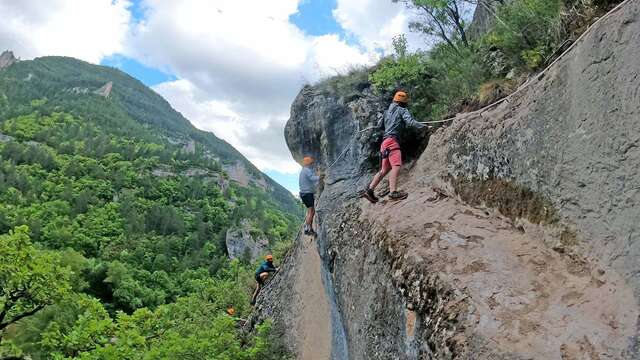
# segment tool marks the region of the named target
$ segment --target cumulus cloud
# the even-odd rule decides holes
[[[291,158],[283,138],[283,125],[287,118],[286,114],[255,114],[244,112],[242,108],[238,113],[227,102],[212,99],[187,80],[182,79],[157,85],[153,89],[170,101],[172,105],[180,111],[197,127],[204,130],[213,132],[217,136],[224,139],[241,152],[259,168],[264,170],[269,169],[276,170],[283,173],[293,173],[298,171],[299,167]],[[250,108],[246,110],[251,112]]]
[[[424,39],[409,30],[409,23],[416,15],[401,3],[393,3],[389,0],[337,0],[337,7],[332,13],[343,29],[353,36],[370,52],[376,52],[387,54],[392,51],[391,44],[392,38],[400,34],[406,34],[411,49],[425,48]]]
[[[140,59],[153,66],[169,70],[181,80],[159,85],[155,89],[200,128],[212,131],[232,144],[260,168],[289,172],[296,172],[298,167],[291,158],[284,142],[282,129],[288,117],[289,107],[299,89],[304,83],[316,81],[322,77],[342,72],[352,66],[371,63],[373,59],[370,55],[356,47],[350,46],[337,35],[308,36],[289,21],[289,17],[297,11],[299,0],[228,0],[214,2],[198,0],[174,2],[148,0],[144,2],[145,17],[134,29],[127,48],[128,55]]]
[[[60,55],[71,56],[95,63],[100,61],[103,57],[121,51],[129,28],[130,14],[128,10],[131,2],[122,0],[50,0],[45,2],[34,0],[0,0],[0,11],[4,20],[0,24],[0,43],[4,48],[14,50],[18,56],[28,59],[39,56],[50,55]]]

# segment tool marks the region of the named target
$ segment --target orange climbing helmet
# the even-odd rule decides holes
[[[394,102],[403,103],[408,103],[408,96],[406,92],[402,91],[399,91],[395,93],[393,100]]]
[[[310,165],[314,162],[314,158],[310,156],[305,156],[303,159],[303,164],[306,166]]]
[[[269,255],[266,255],[265,258],[266,261],[273,261],[273,257],[270,253]]]

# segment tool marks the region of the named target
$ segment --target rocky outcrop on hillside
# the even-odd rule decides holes
[[[113,87],[113,83],[111,80],[104,85],[98,89],[92,92],[95,94],[101,96],[105,98],[109,98],[111,92]]]
[[[254,261],[261,258],[265,254],[269,247],[269,241],[265,238],[254,238],[251,233],[251,225],[250,221],[245,219],[241,221],[240,225],[236,227],[227,230],[225,241],[228,255],[230,259],[245,258],[253,262]]]
[[[3,69],[8,67],[17,62],[18,60],[14,55],[12,51],[7,50],[0,54],[0,69]]]
[[[411,193],[408,199],[397,204],[386,199],[373,206],[355,195],[367,184],[376,168],[376,136],[367,128],[376,121],[387,102],[375,96],[365,84],[353,84],[359,95],[349,97],[322,84],[303,89],[294,103],[285,132],[290,149],[297,160],[308,153],[316,156],[328,175],[318,206],[318,236],[314,243],[320,257],[325,298],[317,300],[331,309],[332,359],[640,359],[639,325],[640,321],[640,224],[640,177],[637,170],[640,163],[640,89],[638,79],[640,72],[640,3],[632,1],[593,28],[574,49],[528,87],[502,103],[479,112],[459,116],[450,125],[431,134],[425,151],[420,146],[402,145],[420,150],[410,155],[399,184]],[[284,271],[257,305],[263,316],[272,317],[301,359],[305,341],[291,325],[298,321],[302,294],[289,286],[305,262],[303,239],[282,266]]]

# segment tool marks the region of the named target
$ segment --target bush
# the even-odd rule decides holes
[[[504,55],[506,63],[506,69],[513,68],[527,68],[531,70],[537,70],[545,63],[545,59],[551,54],[560,41],[562,30],[560,19],[561,0],[516,0],[505,4],[498,8],[496,15],[497,19],[493,28],[490,32],[481,38],[480,42],[484,52],[499,51]]]
[[[428,58],[426,54],[420,53],[416,53],[396,58],[389,57],[382,60],[370,76],[370,80],[375,89],[390,93],[397,89],[402,89],[407,90],[412,96],[411,109],[415,116],[419,118],[427,117],[430,113],[430,105],[433,100],[429,86],[429,82],[432,76],[428,66]]]
[[[449,115],[451,111],[463,104],[471,102],[477,98],[478,90],[480,85],[489,79],[490,74],[487,70],[474,46],[464,47],[457,52],[453,51],[444,44],[439,44],[431,51],[429,63],[435,74],[434,78],[431,83],[432,95],[435,99],[432,107],[431,116],[434,120]]]

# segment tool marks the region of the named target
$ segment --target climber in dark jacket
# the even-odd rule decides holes
[[[267,255],[262,263],[258,268],[255,273],[255,279],[257,283],[256,288],[252,297],[251,304],[255,304],[258,294],[267,279],[271,273],[274,273],[278,271],[278,268],[275,267],[273,263],[273,255]]]
[[[402,91],[398,91],[395,95],[393,101],[385,113],[383,118],[377,123],[377,129],[384,130],[383,141],[380,148],[381,158],[381,169],[374,177],[371,183],[363,192],[363,196],[371,202],[375,204],[378,200],[374,193],[375,188],[384,177],[390,172],[389,185],[390,191],[389,198],[393,200],[399,200],[406,199],[408,195],[406,192],[397,190],[397,179],[402,165],[401,144],[400,136],[405,126],[410,126],[421,129],[426,127],[414,119],[406,108],[408,101],[408,97],[406,93]]]

